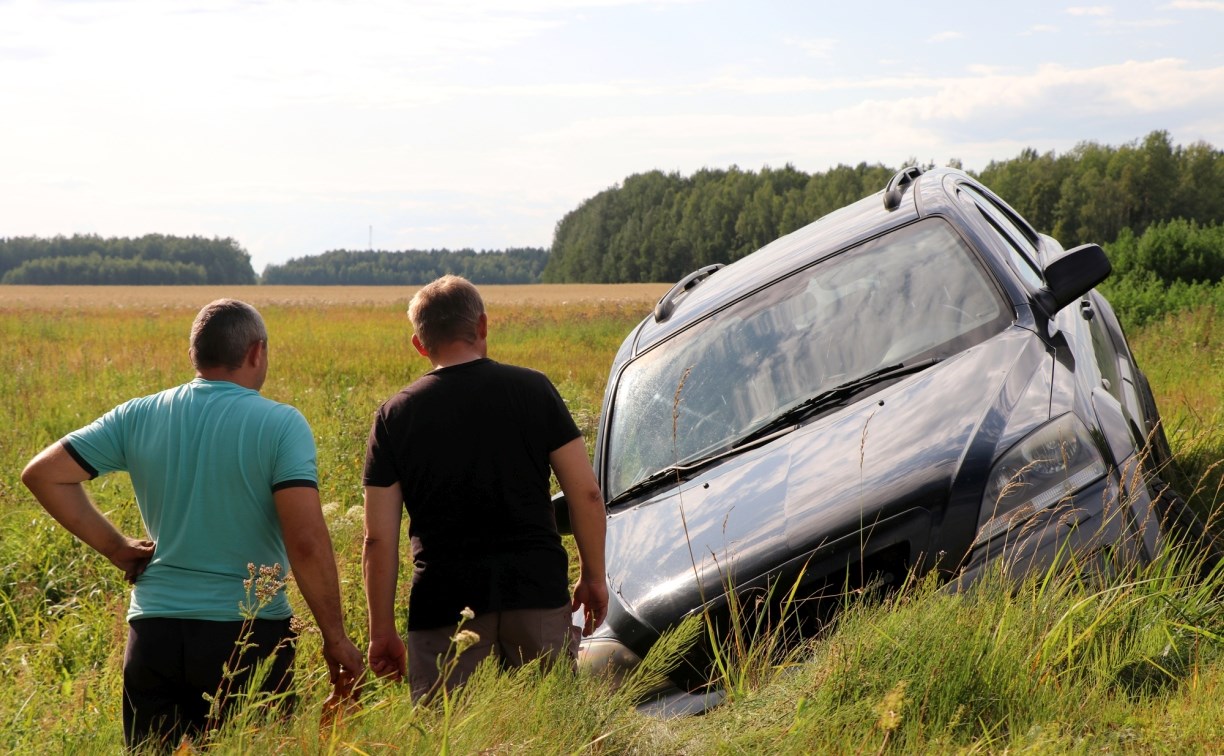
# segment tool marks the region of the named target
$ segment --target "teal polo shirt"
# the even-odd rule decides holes
[[[145,528],[157,547],[150,564],[134,585],[127,618],[172,617],[223,621],[244,619],[242,604],[253,608],[259,603],[253,588],[247,590],[248,567],[280,565],[282,580],[290,569],[273,497],[274,491],[295,486],[317,487],[316,447],[309,425],[297,409],[262,397],[258,392],[227,381],[197,380],[122,404],[89,425],[62,438],[61,444],[92,477],[115,471],[128,471]],[[283,619],[292,615],[283,588],[257,612],[260,618]]]

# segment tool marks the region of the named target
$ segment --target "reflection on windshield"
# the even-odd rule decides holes
[[[607,494],[612,497],[660,469],[711,453],[805,399],[885,366],[927,357],[952,355],[1004,329],[1012,315],[963,241],[941,220],[931,218],[839,254],[772,286],[658,346],[628,365],[618,383],[608,440]]]

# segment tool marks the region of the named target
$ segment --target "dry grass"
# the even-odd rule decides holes
[[[369,286],[1,286],[0,291],[0,311],[180,308],[194,311],[211,301],[224,297],[238,298],[259,307],[267,306],[398,305],[405,306],[418,287],[390,286],[381,287]],[[552,305],[582,303],[652,304],[668,290],[670,284],[539,284],[535,285],[483,285],[479,287],[488,305]]]
[[[723,679],[740,682],[740,695],[703,718],[647,721],[592,679],[561,674],[508,676],[491,667],[472,681],[446,717],[439,707],[413,707],[402,686],[373,685],[361,713],[320,738],[319,709],[328,689],[317,633],[305,633],[299,647],[299,717],[272,727],[234,726],[208,753],[438,753],[445,746],[458,753],[1218,753],[1224,738],[1221,572],[1200,586],[1195,573],[1172,561],[1101,591],[1046,580],[1020,586],[1000,585],[957,596],[919,585],[886,603],[853,604],[803,663],[775,664],[766,647],[731,657]],[[241,297],[262,306],[274,344],[267,396],[296,405],[310,421],[318,443],[321,494],[337,557],[346,619],[358,645],[365,645],[365,602],[361,587],[361,467],[371,414],[381,401],[428,367],[407,342],[406,289],[298,287],[69,288],[0,287],[0,427],[0,673],[0,753],[112,753],[121,748],[120,697],[126,587],[119,573],[44,514],[16,477],[37,450],[122,401],[191,378],[185,347],[189,323],[199,305],[221,295]],[[666,288],[659,285],[482,287],[494,312],[491,357],[540,369],[553,378],[591,441],[609,364],[622,339]],[[1214,333],[1224,329],[1215,314],[1140,330],[1133,340],[1162,402],[1186,425],[1169,440],[1189,473],[1218,469],[1224,443],[1213,430],[1206,443],[1190,443],[1201,429],[1223,428],[1224,364]],[[96,502],[132,534],[141,528],[127,477],[119,474],[88,484]],[[300,617],[310,617],[296,589],[291,590]],[[402,607],[410,581],[400,580]],[[1220,499],[1214,481],[1203,490]]]

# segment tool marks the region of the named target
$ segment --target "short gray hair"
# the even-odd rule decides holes
[[[484,303],[476,287],[465,278],[448,274],[426,285],[415,294],[409,304],[408,315],[417,336],[428,351],[446,344],[461,340],[473,344],[477,338],[477,322],[485,312]]]
[[[264,321],[256,309],[247,303],[231,299],[217,299],[200,310],[192,325],[190,341],[190,358],[196,370],[223,367],[233,370],[241,367],[248,350],[253,343],[267,340],[267,333]]]

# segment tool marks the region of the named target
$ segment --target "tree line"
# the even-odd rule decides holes
[[[538,283],[550,255],[546,248],[512,248],[499,252],[468,249],[450,250],[365,251],[335,250],[318,255],[294,258],[283,264],[267,266],[261,279],[266,284],[309,285],[421,285],[445,274],[461,275],[477,284],[525,284]]]
[[[133,238],[105,238],[95,235],[56,236],[51,238],[29,237],[0,238],[0,284],[72,285],[130,284],[147,285],[187,284],[255,284],[256,277],[247,252],[232,238],[177,237],[157,234]]]
[[[449,272],[462,275],[481,285],[548,282],[669,282],[709,263],[730,263],[838,208],[881,190],[897,168],[862,162],[808,175],[791,165],[754,171],[737,168],[700,170],[688,176],[658,171],[636,174],[582,202],[557,223],[551,249],[374,251],[334,250],[268,266],[260,279],[252,271],[249,255],[234,240],[152,234],[133,239],[104,239],[95,235],[0,238],[0,282],[38,284],[200,284],[417,285]],[[1224,223],[1224,153],[1201,141],[1187,146],[1174,145],[1166,131],[1153,131],[1146,138],[1115,147],[1085,141],[1063,155],[1026,149],[1014,158],[992,162],[975,175],[1041,230],[1049,232],[1068,247],[1088,241],[1101,242],[1114,261],[1116,272],[1105,287],[1146,312],[1158,313],[1173,291],[1199,292],[1224,277],[1217,226]]]
[[[696,268],[715,262],[730,263],[838,208],[882,189],[897,169],[879,164],[861,163],[855,167],[841,165],[822,173],[807,174],[790,166],[756,172],[738,169],[703,169],[689,176],[655,171],[634,175],[583,202],[559,221],[543,280],[555,282],[621,282],[674,281]],[[1180,219],[1208,225],[1224,222],[1224,153],[1202,142],[1175,147],[1166,131],[1154,131],[1142,140],[1115,147],[1085,141],[1063,155],[1025,150],[1014,159],[990,162],[977,176],[1039,229],[1050,233],[1068,247],[1090,241],[1109,245],[1127,231],[1136,238],[1154,224]]]

